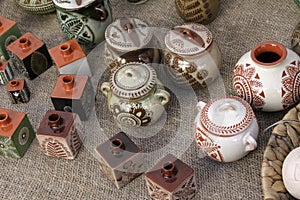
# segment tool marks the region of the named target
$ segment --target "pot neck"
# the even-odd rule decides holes
[[[259,44],[252,49],[251,52],[251,59],[257,64],[263,67],[272,67],[276,66],[281,63],[286,59],[287,55],[287,51],[286,47],[281,44],[277,42],[272,41],[268,41]]]

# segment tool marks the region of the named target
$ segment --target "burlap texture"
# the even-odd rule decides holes
[[[76,159],[72,161],[48,157],[43,154],[36,139],[33,142],[23,158],[17,159],[0,157],[0,183],[1,199],[129,199],[149,199],[143,174],[128,185],[119,190],[101,173],[97,160],[93,155],[93,145],[102,141],[113,135],[118,130],[106,108],[103,95],[98,94],[96,100],[98,119],[101,129],[94,128],[92,132],[86,133],[85,147],[80,152]],[[190,143],[192,135],[189,125],[193,122],[194,115],[187,119],[183,119],[180,114],[179,101],[174,99],[167,108],[168,116],[166,120],[165,131],[161,136],[157,134],[150,138],[143,138],[133,137],[133,139],[144,151],[149,152],[160,149],[172,142],[170,151],[178,156],[184,161],[196,169],[198,189],[195,199],[262,199],[261,173],[262,155],[271,132],[262,133],[264,129],[273,123],[279,121],[287,111],[272,113],[256,112],[260,128],[260,132],[257,149],[244,158],[236,162],[224,164],[213,161],[208,158],[204,158],[194,143]],[[226,88],[226,94],[234,94],[231,82],[234,65],[240,57],[257,43],[268,40],[275,40],[289,47],[292,30],[300,20],[299,9],[293,0],[236,1],[232,0],[222,1],[221,9],[217,18],[207,26],[211,31],[221,50],[223,62],[221,70],[222,80]],[[59,27],[55,13],[46,15],[35,15],[27,13],[17,6],[13,0],[0,0],[1,15],[16,21],[22,33],[30,31],[45,42],[49,49],[67,40]],[[50,94],[55,84],[58,73],[57,68],[53,67],[39,77],[32,81],[27,80],[28,85],[31,92],[31,99],[29,103],[20,105],[12,105],[4,86],[0,87],[1,100],[0,107],[26,112],[35,130],[37,130],[40,122],[46,111],[53,108],[50,98]],[[170,28],[185,22],[177,15],[173,0],[150,0],[145,4],[133,6],[125,0],[110,0],[114,18],[125,17],[136,17],[148,22],[152,26],[164,28]],[[174,141],[173,129],[177,129],[179,125],[188,130],[185,136],[177,136],[181,140]],[[89,56],[93,63],[99,62],[97,48]],[[206,101],[209,97],[206,92],[197,91],[197,98]],[[154,162],[162,152],[149,158],[149,163]],[[186,108],[195,114],[195,104]],[[180,149],[187,144],[190,144],[187,149]]]

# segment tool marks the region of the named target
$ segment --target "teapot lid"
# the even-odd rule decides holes
[[[81,8],[86,6],[92,3],[97,0],[53,0],[54,4],[59,7],[64,9],[68,9],[72,10]]]
[[[187,55],[185,56],[194,55],[200,53],[207,49],[211,44],[213,39],[211,33],[207,27],[203,25],[194,23],[190,23],[174,27],[172,30],[168,31],[165,37],[165,43],[167,48],[174,53],[181,55]]]
[[[137,50],[144,47],[145,46],[149,43],[153,35],[153,32],[146,22],[136,18],[120,18],[111,23],[106,29],[105,33],[105,37],[106,41],[111,47],[116,49],[117,50],[125,52]]]
[[[255,116],[253,111],[250,105],[244,100],[238,97],[234,96],[226,96],[228,97],[218,98],[207,103],[204,107],[201,112],[201,122],[204,127],[209,131],[217,135],[222,136],[230,136],[235,135],[246,129],[250,125],[252,121]]]
[[[142,63],[135,62],[131,62],[123,65],[118,68],[112,73],[110,81],[110,86],[114,94],[122,98],[129,99],[136,99],[145,96],[154,89],[157,79],[156,73],[154,69],[150,66],[146,64]]]

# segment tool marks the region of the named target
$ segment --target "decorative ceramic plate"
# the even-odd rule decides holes
[[[55,11],[55,7],[52,1],[53,0],[16,0],[16,3],[25,10],[32,13],[37,14],[43,14],[50,13]]]
[[[282,168],[283,162],[289,152],[296,148],[300,146],[300,103],[297,106],[293,108],[286,114],[282,120],[278,122],[276,126],[273,130],[264,153],[263,158],[262,169],[261,173],[262,177],[262,186],[265,200],[294,199],[288,192],[285,187],[283,182],[282,175]]]

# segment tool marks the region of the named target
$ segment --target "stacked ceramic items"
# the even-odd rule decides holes
[[[57,18],[62,30],[67,36],[70,39],[75,38],[79,43],[91,46],[98,44],[104,40],[104,33],[106,28],[112,21],[112,17],[110,5],[109,0],[92,0],[70,1],[61,1],[55,0],[54,3],[56,7],[57,11]]]
[[[149,27],[147,23],[139,19],[133,18],[121,18],[116,20],[108,26],[105,32],[105,37],[106,41],[105,46],[105,62],[111,71],[118,67],[122,64],[129,62],[140,62],[150,64],[156,64],[161,62],[161,56],[159,45],[157,40],[153,34],[153,28]]]
[[[20,7],[29,12],[35,14],[45,14],[50,13],[55,11],[55,7],[53,1],[51,0],[29,0],[31,1],[25,0],[16,0],[16,2]]]

